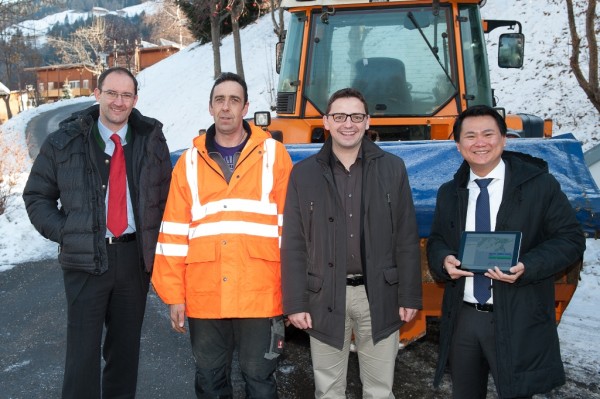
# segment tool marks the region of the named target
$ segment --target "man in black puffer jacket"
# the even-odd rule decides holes
[[[67,349],[62,398],[134,398],[136,389],[141,329],[158,233],[170,183],[171,167],[169,152],[160,122],[144,116],[134,108],[137,100],[137,81],[129,71],[123,68],[110,68],[101,75],[94,93],[99,104],[77,113],[60,123],[58,130],[49,135],[33,165],[23,195],[30,221],[43,236],[59,244],[58,258],[63,270],[68,312]],[[100,380],[100,352],[104,324],[106,331],[102,354],[106,363]]]

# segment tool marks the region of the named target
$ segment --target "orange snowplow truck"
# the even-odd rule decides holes
[[[422,253],[423,309],[415,320],[401,328],[401,344],[407,344],[423,336],[426,331],[426,317],[440,317],[443,285],[434,281],[429,273],[424,250],[437,189],[442,182],[451,179],[461,160],[452,141],[452,126],[457,115],[467,107],[478,104],[496,105],[491,84],[484,34],[501,26],[506,32],[500,35],[496,48],[499,67],[519,68],[523,65],[524,39],[519,21],[482,20],[479,9],[486,1],[466,0],[406,0],[384,1],[352,0],[283,0],[281,4],[290,14],[285,41],[277,44],[277,69],[279,76],[277,91],[276,117],[271,119],[270,113],[256,113],[254,123],[263,127],[285,143],[295,161],[314,153],[327,136],[322,122],[329,96],[340,88],[353,87],[361,91],[367,100],[371,119],[369,134],[387,150],[396,153],[405,159],[411,180],[420,226]],[[552,135],[551,123],[530,114],[505,115],[512,136],[521,138],[508,141],[524,143],[516,149],[543,157],[550,163],[551,171],[557,175],[557,158],[544,150],[562,140],[543,140]],[[575,207],[584,210],[588,219],[600,210],[589,202],[590,198],[597,198],[597,187],[592,183],[578,142],[571,137],[569,149],[557,149],[570,155],[569,163],[579,169],[564,172],[565,180],[579,175],[586,181],[575,183],[570,199]],[[568,272],[556,277],[556,314],[558,321],[576,289],[581,262],[571,267]],[[426,155],[438,151],[442,161],[424,161]],[[598,231],[595,220],[587,231]],[[429,176],[417,175],[428,169]]]

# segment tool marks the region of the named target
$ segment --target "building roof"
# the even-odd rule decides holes
[[[82,68],[80,67],[86,68],[95,69],[95,66],[90,64],[82,63],[73,63],[71,64],[62,64],[45,66],[24,68],[25,71],[39,71],[50,70],[65,69]]]
[[[0,82],[0,95],[5,95],[10,94],[10,89]]]

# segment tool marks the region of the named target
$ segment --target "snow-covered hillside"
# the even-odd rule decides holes
[[[152,0],[141,4],[125,8],[115,11],[110,11],[102,9],[97,9],[93,11],[82,12],[84,11],[67,10],[54,14],[50,15],[38,20],[27,20],[7,28],[5,33],[9,35],[14,33],[19,30],[26,36],[33,37],[38,45],[45,43],[45,35],[51,28],[57,24],[74,23],[81,20],[85,20],[95,15],[103,15],[110,14],[125,17],[132,17],[140,14],[144,12],[147,14],[153,14],[159,11],[162,4],[162,0]]]
[[[583,144],[584,151],[598,144],[600,137],[600,115],[591,104],[570,70],[571,40],[567,19],[566,2],[562,0],[489,0],[481,11],[483,18],[517,20],[521,22],[526,39],[524,68],[519,70],[497,68],[497,39],[502,30],[493,31],[488,37],[488,51],[491,68],[491,78],[499,104],[512,113],[527,113],[554,120],[554,134],[572,132]],[[585,36],[583,6],[587,6],[587,0],[575,0],[579,36]],[[587,51],[582,51],[582,68],[587,77]],[[597,13],[596,24],[596,32],[600,32],[600,19]]]

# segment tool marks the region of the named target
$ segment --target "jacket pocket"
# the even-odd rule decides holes
[[[185,259],[186,266],[185,271],[186,300],[197,303],[206,302],[208,307],[213,310],[216,302],[208,299],[198,299],[207,297],[214,298],[218,298],[219,289],[222,277],[221,269],[217,262],[217,243],[207,240],[200,242],[195,242],[190,245],[188,249],[188,253]]]
[[[266,242],[263,240],[255,242],[249,242],[247,246],[246,246],[248,254],[251,258],[260,259],[273,262],[280,262],[280,251],[278,241],[275,239]]]
[[[315,293],[319,292],[322,288],[323,284],[323,279],[320,277],[312,274],[308,274],[307,277],[307,290]]]
[[[205,242],[201,243],[195,243],[194,245],[190,245],[188,249],[188,253],[186,257],[185,262],[187,264],[206,262],[214,262],[216,259],[216,245],[212,242]]]
[[[387,268],[383,270],[384,277],[387,284],[391,285],[398,284],[399,277],[398,274],[398,270],[397,266],[393,266]]]
[[[247,292],[259,292],[265,295],[275,295],[279,296],[281,291],[281,273],[279,243],[277,239],[269,239],[251,240],[243,240],[243,243],[247,256],[241,256],[239,268],[239,280],[243,281],[242,286]]]

